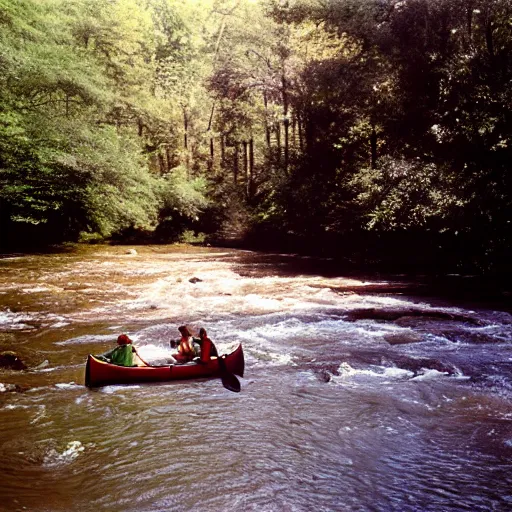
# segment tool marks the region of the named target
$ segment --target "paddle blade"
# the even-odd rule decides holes
[[[221,380],[224,387],[229,390],[235,392],[240,392],[241,388],[240,382],[236,376],[227,370],[227,368],[224,360],[222,357],[218,359],[219,363],[219,367]]]
[[[221,378],[223,386],[227,389],[234,392],[240,392],[241,388],[241,387],[240,383],[238,379],[234,374],[229,373],[221,374]]]

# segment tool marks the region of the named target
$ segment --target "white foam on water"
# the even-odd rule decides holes
[[[43,464],[46,466],[54,466],[69,463],[77,459],[80,453],[84,452],[85,448],[80,441],[72,441],[67,444],[66,448],[63,452],[59,453],[56,449],[51,449],[45,457]]]
[[[49,389],[49,386],[41,386],[37,387],[31,388],[26,391],[28,393],[36,393],[45,390]]]
[[[335,308],[349,310],[355,307],[365,307],[411,305],[407,300],[376,296],[342,295],[333,290],[336,286],[340,287],[349,285],[363,288],[372,284],[343,278],[333,278],[329,279],[317,276],[306,276],[290,278],[272,276],[262,277],[255,280],[251,277],[242,277],[231,269],[232,263],[226,262],[205,262],[182,255],[180,261],[175,261],[171,267],[165,261],[159,260],[157,264],[159,270],[137,270],[138,273],[156,275],[160,272],[164,276],[148,284],[119,286],[115,299],[81,314],[85,317],[101,317],[107,315],[110,319],[115,314],[123,315],[137,311],[147,319],[178,318],[192,316],[203,316],[210,311],[214,310],[220,314],[234,314],[241,313],[263,314],[271,312],[298,311]],[[128,268],[116,268],[117,273],[126,273]],[[202,281],[192,283],[188,280],[195,276]],[[152,266],[151,262],[141,262],[142,266]],[[130,297],[120,302],[118,296]]]
[[[393,333],[410,332],[410,328],[398,326],[393,324],[385,325],[370,321],[360,322],[349,322],[342,318],[311,317],[311,321],[293,317],[282,319],[282,313],[265,316],[261,325],[252,326],[242,325],[232,327],[227,324],[225,330],[238,340],[250,342],[252,346],[256,345],[271,346],[277,343],[281,348],[285,345],[294,345],[298,337],[305,339],[309,338],[315,342],[327,342],[332,343],[333,333],[339,337],[340,342],[346,343],[353,339],[357,339],[359,344],[365,339],[371,343],[375,343],[374,339]]]
[[[291,355],[283,353],[265,350],[258,349],[253,347],[251,350],[252,355],[257,357],[257,360],[262,364],[269,366],[278,366],[289,365],[294,366],[295,364]],[[232,350],[220,350],[219,348],[219,353],[226,353]]]
[[[9,309],[0,312],[0,330],[32,330],[40,327],[61,328],[71,324],[71,320],[61,315],[42,313],[19,313],[13,312]],[[27,322],[40,324],[35,326],[28,323]]]
[[[232,334],[243,340],[252,341],[269,341],[273,343],[277,340],[293,339],[297,334],[308,335],[310,325],[294,317],[275,322],[272,317],[273,315],[265,317],[264,323],[250,328],[245,327],[242,329],[233,329],[229,328]]]
[[[127,385],[110,385],[99,388],[99,391],[102,393],[109,394],[113,394],[119,392],[124,391],[128,388],[131,389],[137,389],[141,387],[142,386],[131,384]]]
[[[508,343],[512,338],[512,324],[497,324],[493,323],[493,324],[481,326],[465,326],[465,330],[471,333],[482,334],[488,335],[498,342],[504,343]]]
[[[403,379],[413,377],[414,373],[411,371],[404,369],[393,367],[391,368],[386,368],[384,371],[383,376],[388,377],[396,379]]]
[[[375,367],[377,369],[355,369],[348,362],[344,362],[339,365],[338,371],[339,375],[331,375],[331,381],[336,382],[360,376],[375,378],[385,378],[395,380],[399,380],[408,379],[414,375],[413,372],[398,368]]]
[[[291,354],[274,353],[270,353],[269,355],[272,361],[280,365],[294,365]]]
[[[73,389],[81,389],[84,387],[73,382],[69,382],[71,383],[59,383],[55,384],[55,387],[58,389],[66,390]]]
[[[115,342],[117,338],[112,335],[85,335],[57,342],[55,342],[55,345],[70,345],[86,343],[103,343],[107,341],[111,341]]]
[[[412,378],[411,380],[416,381],[424,381],[441,379],[446,377],[450,375],[449,374],[448,372],[441,372],[437,370],[433,369],[422,369],[423,373],[418,375],[417,376]]]
[[[30,421],[30,424],[34,424],[38,422],[41,419],[45,417],[46,417],[46,407],[44,404],[37,406],[39,407],[39,411],[37,415]]]
[[[462,381],[466,380],[470,380],[472,378],[469,376],[467,376],[457,372],[457,373],[454,374],[450,376],[450,378],[458,380],[462,380]]]
[[[25,323],[26,322],[34,321],[35,317],[27,313],[19,313],[13,312],[8,308],[0,312],[0,330],[21,330],[34,329],[34,327]]]
[[[352,290],[365,290],[368,286],[386,283],[382,281],[360,281],[341,277],[333,278],[312,275],[289,278],[280,276],[246,277],[237,273],[232,261],[208,261],[220,254],[207,252],[199,254],[158,254],[155,261],[139,260],[135,269],[131,258],[129,262],[124,255],[110,255],[115,261],[90,260],[81,263],[81,269],[68,271],[71,285],[78,281],[78,276],[94,274],[101,276],[104,272],[106,280],[114,269],[117,276],[144,277],[146,282],[114,283],[107,288],[91,285],[88,289],[78,288],[77,293],[103,293],[102,303],[90,309],[75,312],[72,317],[54,321],[55,327],[65,327],[64,322],[84,321],[116,318],[120,321],[135,315],[141,319],[157,321],[172,318],[205,318],[215,310],[217,318],[222,315],[283,313],[294,312],[305,314],[332,310],[349,311],[355,308],[390,307],[407,307],[413,305],[406,297],[397,298],[386,296],[360,295]],[[351,292],[340,293],[335,290],[350,286]],[[415,308],[432,308],[427,304],[414,304]],[[201,280],[195,283],[189,282],[194,276]],[[377,336],[382,335],[375,329],[369,329]],[[62,277],[62,270],[57,276]]]
[[[311,382],[315,382],[317,379],[313,372],[311,371],[299,371],[297,375],[297,385],[306,384]]]
[[[58,291],[62,291],[62,288],[54,286],[34,286],[36,287],[25,288],[21,288],[20,291],[27,294],[33,293],[52,292]]]
[[[176,353],[176,349],[171,349],[169,345],[167,346],[160,346],[152,344],[137,346],[137,350],[143,360],[144,359],[148,364],[155,365],[164,365],[169,364],[168,362],[172,357],[172,353]]]
[[[71,322],[67,321],[61,321],[54,324],[50,325],[50,328],[54,328],[54,329],[58,328],[65,327],[71,324]]]
[[[282,306],[282,302],[278,299],[271,299],[263,297],[259,295],[254,294],[250,294],[245,296],[245,301],[250,307],[262,310],[274,311]]]
[[[356,333],[372,337],[381,337],[387,334],[393,333],[406,332],[410,332],[410,329],[406,327],[402,327],[394,324],[385,324],[372,321],[365,320],[353,324],[354,327],[352,329],[348,328],[348,330],[351,330]]]
[[[37,369],[32,370],[33,372],[38,373],[49,373],[53,372],[57,370],[60,370],[66,367],[61,366],[59,367],[55,367],[47,368],[49,367]]]
[[[9,330],[32,330],[37,328],[31,325],[20,323],[15,323],[6,327]]]
[[[14,384],[8,384],[0,383],[0,393],[11,391],[15,390],[16,388]]]

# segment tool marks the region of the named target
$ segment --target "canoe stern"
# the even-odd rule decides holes
[[[245,367],[245,362],[243,350],[241,343],[235,351],[228,355],[227,355],[225,360],[227,369],[231,372],[243,378]]]

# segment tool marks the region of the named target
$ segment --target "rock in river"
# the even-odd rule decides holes
[[[418,333],[412,331],[410,332],[396,333],[392,333],[384,335],[384,339],[391,345],[398,345],[403,344],[416,343],[424,341],[424,336]]]
[[[0,368],[10,369],[15,370],[25,370],[27,367],[19,357],[14,352],[10,351],[5,351],[0,353]]]

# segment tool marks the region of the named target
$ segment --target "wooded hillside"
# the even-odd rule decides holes
[[[27,243],[52,243],[129,237],[162,242],[193,238],[192,233],[204,233],[213,241],[232,236],[256,247],[338,256],[353,261],[417,268],[496,272],[508,271],[511,255],[512,145],[512,0],[0,0],[0,246],[9,247]]]

